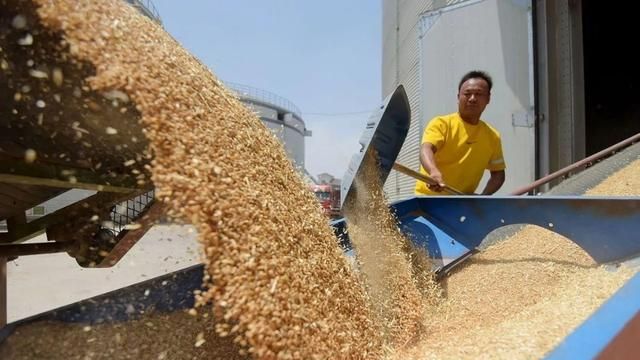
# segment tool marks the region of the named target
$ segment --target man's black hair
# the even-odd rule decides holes
[[[458,90],[459,91],[464,83],[468,80],[474,78],[480,78],[486,81],[488,85],[489,91],[490,92],[492,88],[492,81],[491,76],[487,73],[483,71],[478,70],[474,70],[469,72],[463,76],[459,83]]]

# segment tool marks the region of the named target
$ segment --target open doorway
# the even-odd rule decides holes
[[[616,2],[614,7],[611,3],[593,0],[582,0],[582,15],[584,60],[586,156],[590,155],[640,132],[640,70],[637,66],[637,59],[631,54],[639,49],[631,49],[639,46],[636,38],[637,14],[633,9],[631,3]]]

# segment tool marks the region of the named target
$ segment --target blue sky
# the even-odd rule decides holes
[[[381,2],[377,0],[332,0],[318,1],[296,0],[239,0],[193,1],[153,0],[166,30],[188,50],[206,64],[221,80],[247,85],[269,91],[288,99],[300,108],[307,127],[314,135],[306,138],[306,167],[313,176],[326,171],[341,179],[353,153],[359,150],[358,140],[369,115],[381,101]]]

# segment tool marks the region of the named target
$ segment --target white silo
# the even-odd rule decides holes
[[[534,165],[533,77],[531,41],[531,11],[530,0],[505,0],[411,1],[385,0],[383,4],[383,50],[382,85],[383,97],[391,92],[400,84],[404,85],[408,95],[412,112],[411,127],[397,161],[416,170],[419,168],[419,151],[422,134],[426,123],[435,116],[457,111],[456,95],[459,79],[470,70],[485,70],[493,77],[494,83],[491,101],[482,117],[501,132],[509,176],[501,192],[507,191],[517,184],[528,183],[534,179]],[[392,201],[413,196],[415,180],[394,171],[390,175],[384,189]]]
[[[235,92],[243,103],[255,111],[265,125],[274,132],[278,139],[282,142],[289,157],[297,168],[304,169],[305,163],[305,136],[311,136],[311,132],[306,128],[299,109],[290,101],[280,96],[268,91],[240,84],[225,82],[225,85]]]

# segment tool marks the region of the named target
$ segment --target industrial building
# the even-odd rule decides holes
[[[494,79],[491,102],[482,116],[501,133],[507,168],[507,179],[500,192],[506,193],[640,132],[640,107],[633,97],[639,74],[631,69],[632,57],[618,55],[624,47],[624,37],[631,34],[634,12],[588,0],[419,0],[415,1],[383,0],[382,63],[382,97],[389,95],[400,84],[405,86],[411,106],[411,128],[397,161],[416,170],[419,166],[419,148],[422,134],[427,122],[436,115],[455,112],[458,80],[468,71],[478,69],[487,71]],[[391,201],[412,196],[415,180],[393,171],[384,187]]]
[[[300,111],[296,105],[284,98],[268,91],[244,85],[234,83],[226,82],[226,86],[234,91],[242,102],[255,111],[266,126],[273,131],[276,136],[283,144],[288,155],[296,167],[304,171],[305,149],[305,137],[313,135],[311,131],[305,128],[305,124]]]

